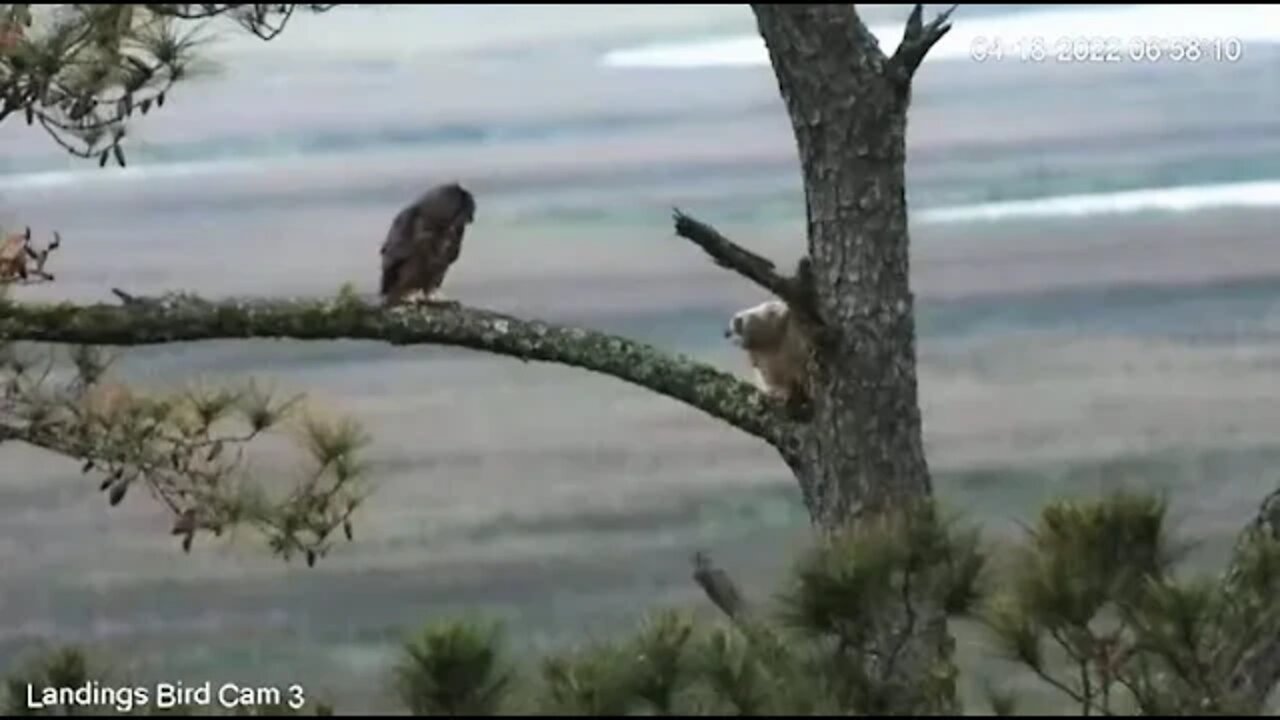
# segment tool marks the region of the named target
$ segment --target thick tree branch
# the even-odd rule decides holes
[[[410,306],[387,310],[352,297],[324,300],[238,300],[208,301],[192,296],[173,295],[156,298],[133,298],[125,305],[49,305],[0,303],[0,338],[15,341],[121,346],[131,346],[218,339],[285,338],[300,340],[356,339],[386,342],[395,345],[432,344],[462,347],[496,354],[577,367],[618,378],[685,403],[776,446],[788,462],[794,459],[793,432],[781,409],[747,382],[710,366],[628,339],[590,330],[516,318],[485,310],[454,305]]]
[[[875,37],[861,20],[853,4],[782,4],[751,4],[761,35],[770,51],[771,63],[777,72],[791,72],[798,61],[805,64],[834,57],[856,71],[878,67],[886,59]],[[813,31],[821,36],[811,34],[806,57],[785,55],[776,51],[775,42],[779,35],[789,35],[802,31]]]
[[[768,259],[728,239],[714,228],[691,217],[676,208],[674,212],[675,230],[677,235],[694,243],[706,252],[717,265],[731,270],[769,291],[793,307],[814,317],[812,297],[806,290],[801,274],[794,277],[787,277],[777,272],[775,264]]]
[[[900,81],[909,82],[929,51],[951,28],[949,17],[958,6],[954,5],[938,15],[927,26],[922,23],[923,4],[916,4],[907,22],[902,40],[890,62]]]

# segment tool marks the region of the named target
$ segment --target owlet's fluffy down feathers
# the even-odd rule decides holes
[[[771,300],[735,313],[724,334],[746,352],[755,371],[758,387],[771,396],[786,401],[807,399],[810,393],[808,361],[812,346],[810,340],[799,319],[793,315],[786,303],[776,300]]]
[[[381,250],[382,267],[380,293],[385,304],[394,305],[403,301],[410,294],[419,291],[428,299],[440,288],[450,267],[458,260],[466,228],[475,218],[476,206],[473,195],[456,183],[433,187],[416,201],[399,212],[394,219]]]

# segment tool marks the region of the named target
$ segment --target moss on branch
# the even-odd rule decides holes
[[[409,306],[387,309],[347,296],[331,299],[243,299],[210,301],[185,294],[132,299],[122,305],[97,305],[0,303],[0,338],[16,341],[117,346],[132,346],[219,339],[275,338],[301,340],[351,339],[386,342],[395,345],[428,344],[454,346],[523,359],[572,366],[608,375],[676,399],[774,445],[787,454],[789,424],[778,407],[746,381],[702,363],[618,336],[585,329],[514,317],[486,310],[455,305]]]

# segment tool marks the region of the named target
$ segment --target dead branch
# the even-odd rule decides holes
[[[951,28],[949,17],[958,6],[954,5],[941,13],[926,25],[922,23],[923,4],[915,4],[906,24],[902,41],[890,61],[899,82],[909,82],[929,51]]]
[[[784,459],[795,458],[794,430],[783,409],[745,381],[713,367],[629,339],[586,329],[518,318],[482,309],[453,305],[385,309],[356,298],[282,300],[260,299],[208,301],[187,294],[138,299],[124,292],[130,301],[126,305],[21,304],[11,302],[0,304],[0,338],[17,341],[116,346],[134,346],[219,339],[284,338],[299,340],[358,339],[401,345],[433,344],[460,347],[523,359],[572,366],[615,377],[685,403],[778,447]]]
[[[713,564],[708,554],[698,550],[691,559],[694,567],[693,578],[713,603],[732,620],[740,621],[747,609],[746,602],[736,584],[726,572]]]
[[[812,298],[805,292],[804,284],[800,274],[794,277],[787,277],[777,272],[775,264],[768,259],[728,239],[714,228],[674,209],[675,233],[700,247],[719,266],[733,271],[769,291],[795,308],[814,317]]]

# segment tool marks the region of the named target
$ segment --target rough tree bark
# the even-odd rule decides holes
[[[900,508],[933,495],[924,450],[917,387],[913,298],[909,280],[909,238],[905,192],[906,127],[912,77],[929,48],[948,31],[945,13],[925,27],[917,4],[896,54],[888,58],[850,5],[758,4],[752,6],[794,128],[806,198],[812,303],[820,325],[814,363],[816,386],[811,424],[804,438],[797,475],[812,515],[820,526],[831,528],[865,513]],[[890,704],[878,710],[887,713],[944,713],[954,711],[952,645],[942,608],[917,591],[899,617],[887,618],[877,643],[880,657],[896,657],[892,667],[880,668]]]
[[[895,506],[898,500],[930,494],[930,481],[923,451],[917,397],[904,178],[907,89],[889,75],[887,60],[850,5],[796,5],[753,5],[794,128],[804,178],[814,303],[820,323],[813,427],[807,438],[800,473],[811,510],[822,526],[832,526],[863,511]]]
[[[1233,632],[1219,641],[1219,660],[1228,663],[1223,669],[1227,673],[1228,691],[1232,694],[1230,707],[1244,714],[1265,714],[1266,703],[1280,679],[1280,617],[1276,615],[1274,595],[1275,588],[1274,571],[1268,567],[1267,582],[1247,570],[1252,555],[1262,546],[1280,541],[1280,488],[1263,499],[1253,520],[1240,534],[1221,585],[1225,597],[1231,599],[1236,618],[1228,626]]]

